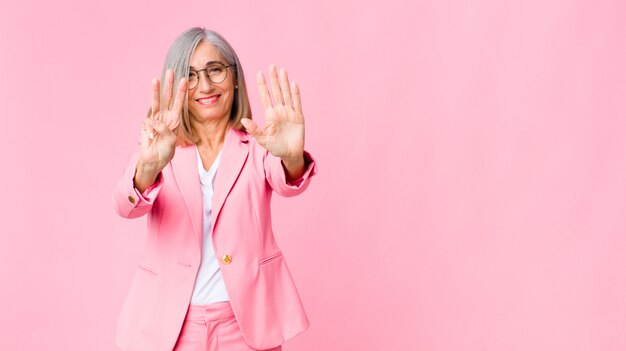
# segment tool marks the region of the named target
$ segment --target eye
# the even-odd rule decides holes
[[[189,78],[195,78],[197,77],[197,73],[195,72],[190,72],[189,74]]]
[[[213,66],[209,68],[210,72],[213,73],[220,73],[222,72],[224,68],[220,66]]]

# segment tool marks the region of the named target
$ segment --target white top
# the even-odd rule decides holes
[[[212,243],[212,230],[211,226],[212,208],[212,202],[214,190],[215,178],[221,155],[221,150],[208,172],[204,168],[199,152],[196,147],[198,158],[198,169],[201,183],[203,199],[203,221],[202,258],[201,263],[195,284],[191,300],[191,304],[196,305],[203,305],[225,301],[229,301],[229,299]]]

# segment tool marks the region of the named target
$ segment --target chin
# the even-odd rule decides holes
[[[229,114],[225,116],[224,115],[206,114],[194,114],[194,119],[198,122],[215,122],[219,121],[223,119],[229,119]]]

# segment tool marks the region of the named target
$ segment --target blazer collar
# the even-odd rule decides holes
[[[226,135],[222,148],[220,163],[217,170],[212,205],[211,228],[215,228],[216,223],[224,203],[243,167],[249,152],[249,137],[247,133],[231,128]],[[201,253],[203,223],[203,204],[201,184],[198,172],[198,165],[196,145],[184,147],[177,147],[175,155],[171,162],[176,181],[187,206],[187,210],[191,220],[197,241],[198,253]]]

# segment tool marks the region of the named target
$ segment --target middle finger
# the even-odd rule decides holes
[[[168,69],[166,72],[166,84],[164,93],[164,97],[165,109],[170,109],[170,106],[172,98],[173,93],[172,92],[173,87],[174,73],[172,69]]]
[[[279,84],[278,80],[278,76],[275,65],[272,64],[270,67],[270,82],[272,87],[274,102],[275,105],[279,104],[284,105],[283,97]]]
[[[290,91],[288,78],[287,73],[287,71],[283,68],[281,68],[280,73],[280,83],[283,99],[285,103],[285,105],[290,106],[292,105],[292,99]]]

